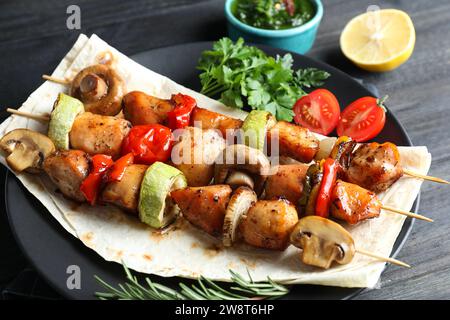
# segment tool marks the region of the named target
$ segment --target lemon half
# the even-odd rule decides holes
[[[408,60],[414,50],[415,40],[415,31],[413,23],[408,14],[400,10],[392,9],[384,9],[380,10],[367,12],[352,19],[345,27],[340,38],[340,44],[343,54],[354,63],[361,68],[370,71],[382,72],[392,70],[396,68]]]

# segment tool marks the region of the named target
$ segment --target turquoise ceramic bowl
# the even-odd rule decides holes
[[[268,45],[303,54],[309,51],[314,43],[318,27],[323,16],[323,7],[320,0],[311,0],[316,8],[316,15],[309,21],[302,26],[281,30],[271,30],[256,28],[243,23],[234,16],[232,12],[232,5],[235,0],[226,0],[225,7],[225,13],[227,20],[228,34],[231,39],[235,41],[240,37],[244,38],[246,41]]]

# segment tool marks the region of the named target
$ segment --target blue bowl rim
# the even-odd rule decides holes
[[[306,23],[300,26],[292,28],[279,30],[274,30],[258,28],[250,26],[244,23],[237,19],[231,11],[231,7],[232,3],[237,0],[226,0],[225,7],[225,13],[227,20],[237,28],[247,32],[253,34],[260,36],[273,38],[282,37],[287,37],[300,34],[318,25],[323,17],[323,6],[320,0],[310,0],[315,4],[316,8],[316,13],[313,18]]]

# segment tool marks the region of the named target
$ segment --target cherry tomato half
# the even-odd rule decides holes
[[[358,99],[345,108],[342,112],[337,128],[337,132],[339,136],[348,136],[358,142],[363,142],[371,139],[378,135],[384,127],[386,118],[385,113],[385,109],[381,101],[373,97],[365,97]]]
[[[339,119],[340,111],[338,100],[336,98],[329,90],[323,89],[317,89],[297,101],[294,106],[294,112],[295,114],[294,119],[296,123],[311,130],[312,131],[320,134],[327,135],[333,131],[337,124]]]
[[[172,143],[172,137],[171,130],[164,126],[157,124],[151,125],[139,125],[133,127],[125,138],[122,144],[122,154],[125,155],[129,153],[133,154],[135,163],[150,165],[157,161],[166,162],[169,158],[171,153]]]

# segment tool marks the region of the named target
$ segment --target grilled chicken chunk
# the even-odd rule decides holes
[[[84,202],[85,198],[80,190],[80,186],[84,179],[88,176],[90,164],[89,165],[88,155],[84,152],[80,150],[66,150],[62,151],[58,151],[54,154],[46,158],[43,164],[44,170],[63,194],[67,197],[80,202]]]
[[[226,185],[210,185],[212,186],[200,187],[189,187],[185,189],[176,190],[171,192],[171,196],[180,209],[183,215],[189,222],[210,234],[214,236],[219,236],[222,232],[222,231],[226,208],[228,204],[232,190],[230,186]]]
[[[214,174],[214,161],[226,146],[225,141],[216,130],[204,130],[193,127],[186,127],[181,136],[176,138],[177,142],[172,149],[172,162],[175,167],[182,171],[186,178],[189,186],[204,186],[210,183]]]
[[[139,91],[132,91],[125,95],[122,100],[124,116],[128,120],[134,125],[141,125],[161,123],[167,118],[168,112],[174,108],[174,103],[170,100],[161,99]]]
[[[374,218],[379,216],[382,204],[378,199],[375,193],[354,184],[345,182],[338,179],[331,195],[331,214],[334,218],[348,222],[350,224],[355,224],[363,220]]]
[[[87,112],[85,112],[76,117],[69,136],[72,148],[82,150],[90,154],[105,154],[117,158],[120,154],[122,141],[128,133],[131,127],[131,123],[129,121],[110,116],[104,116]]]
[[[134,164],[127,167],[121,180],[107,183],[101,195],[101,201],[114,204],[121,208],[133,213],[137,213],[138,209],[139,195],[141,184],[146,170],[149,166],[145,165]]]
[[[236,119],[202,108],[196,107],[193,111],[191,117],[191,124],[197,127],[197,126],[203,129],[217,129],[221,132],[223,137],[226,138],[226,130],[228,129],[233,132],[238,129],[242,126],[243,121]]]
[[[267,139],[269,146],[268,151],[275,147],[271,145],[273,137],[275,142],[279,141],[279,155],[289,157],[301,162],[308,163],[312,161],[319,149],[319,141],[308,129],[285,121],[279,121],[268,133]],[[275,139],[277,133],[279,139]]]
[[[403,171],[399,162],[400,157],[397,147],[391,143],[385,143],[381,144],[375,143],[361,145],[353,154],[350,166],[346,171],[345,180],[377,193],[383,192],[387,189],[403,175]]]
[[[289,240],[290,234],[298,221],[298,215],[294,206],[286,200],[259,200],[254,206],[250,208],[246,215],[244,215],[240,223],[239,228],[241,234],[245,242],[254,246],[269,249],[282,250],[286,249],[289,244]]]
[[[309,165],[303,164],[289,164],[287,165],[282,165],[278,166],[277,173],[273,175],[268,176],[265,186],[265,198],[268,199],[285,198],[295,205],[297,205],[302,195],[304,182]]]

